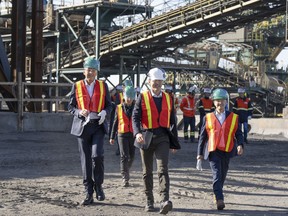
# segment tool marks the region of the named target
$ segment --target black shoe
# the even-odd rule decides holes
[[[148,203],[145,207],[145,211],[148,212],[154,212],[155,211],[154,204],[150,203]]]
[[[173,205],[172,207],[172,202],[170,201],[163,201],[165,202],[161,202],[160,205],[160,214],[164,214],[166,215],[170,210],[171,212]]]
[[[93,194],[87,194],[85,199],[82,201],[81,205],[88,205],[92,204],[94,200],[93,199]]]
[[[116,156],[119,156],[120,155],[120,151],[119,148],[118,148],[115,153]]]
[[[104,201],[105,200],[105,196],[104,192],[102,188],[102,185],[97,185],[96,187],[95,185],[96,199],[99,201]]]
[[[246,137],[244,140],[244,141],[247,145],[248,143],[248,141]]]

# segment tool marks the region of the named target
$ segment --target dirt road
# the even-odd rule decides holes
[[[32,133],[0,133],[0,215],[87,215],[107,215],[116,216],[159,215],[159,213],[144,213],[145,198],[142,192],[141,165],[139,152],[137,151],[136,160],[133,166],[131,176],[131,187],[122,189],[119,168],[119,157],[115,155],[116,146],[105,145],[105,177],[104,188],[106,195],[106,200],[102,202],[95,202],[92,206],[82,207],[78,204],[84,198],[79,156],[75,137],[65,133],[38,132]],[[208,162],[203,165],[205,169],[201,172],[195,169],[197,144],[182,143],[182,149],[170,158],[170,168],[171,188],[170,195],[174,208],[168,215],[182,216],[191,215],[273,215],[288,215],[288,139],[277,136],[268,136],[250,135],[250,142],[245,148],[245,156],[234,158],[231,162],[226,184],[224,189],[226,205],[225,210],[220,212],[216,210],[212,198],[211,174]],[[155,171],[155,200],[159,201],[157,193],[158,183]]]

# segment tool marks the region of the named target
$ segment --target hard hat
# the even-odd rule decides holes
[[[133,86],[133,84],[131,80],[125,80],[124,83],[125,86]]]
[[[195,85],[193,86],[188,89],[188,93],[192,93],[195,92],[195,91],[197,87]]]
[[[209,88],[204,88],[203,91],[205,93],[209,93],[210,94],[211,93],[211,89]]]
[[[93,57],[87,57],[85,60],[83,67],[86,68],[90,68],[94,69],[98,71],[100,70],[100,61],[96,59]]]
[[[160,80],[164,81],[166,79],[165,72],[164,70],[157,68],[153,68],[148,72],[147,76],[148,74],[149,79],[154,80]]]
[[[169,91],[173,91],[173,89],[171,85],[166,85],[165,88],[165,90]]]
[[[135,89],[131,86],[126,86],[124,90],[124,98],[127,99],[128,98],[135,99]]]
[[[228,99],[228,93],[225,89],[217,88],[219,89],[215,89],[212,94],[212,99],[215,100],[224,100]]]
[[[123,90],[123,86],[119,84],[119,85],[116,86],[116,90],[121,90],[122,91]]]
[[[238,93],[245,93],[245,88],[238,88]]]
[[[137,92],[141,92],[141,88],[140,87],[136,87],[135,90]]]

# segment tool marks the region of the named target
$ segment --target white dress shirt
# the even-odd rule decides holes
[[[85,81],[85,85],[90,97],[91,98],[93,94],[95,84],[95,80],[89,85],[86,80],[85,78],[84,83]]]
[[[152,97],[159,98],[163,97],[162,96],[162,90],[159,95],[157,95],[151,91],[150,90]]]
[[[221,113],[220,113],[216,111],[215,110],[215,114],[221,125],[224,123],[226,117],[225,112],[225,111]]]

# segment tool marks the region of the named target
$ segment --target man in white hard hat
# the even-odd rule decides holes
[[[239,88],[238,87],[238,91],[239,97],[236,98],[234,102],[233,109],[234,113],[238,114],[239,116],[239,121],[241,128],[241,130],[243,126],[244,137],[244,141],[247,145],[248,141],[247,139],[248,133],[248,119],[249,121],[252,117],[252,114],[253,108],[250,100],[251,99],[246,97],[246,92],[245,88],[241,88],[243,87]]]
[[[180,106],[181,111],[183,112],[184,128],[184,140],[187,142],[189,138],[188,135],[188,128],[190,125],[190,140],[193,144],[195,137],[195,113],[196,109],[195,104],[196,104],[195,99],[195,93],[196,89],[195,86],[193,86],[189,88],[187,94],[182,100]]]
[[[174,108],[172,100],[168,94],[161,90],[162,85],[165,78],[165,72],[158,68],[153,68],[148,73],[148,81],[150,88],[150,90],[142,92],[137,99],[132,116],[133,124],[133,131],[136,138],[136,143],[140,150],[142,161],[144,188],[147,201],[145,208],[147,212],[155,211],[154,205],[153,186],[153,163],[154,157],[156,157],[158,178],[159,178],[160,211],[161,214],[166,214],[172,210],[172,203],[169,199],[169,189],[170,187],[168,169],[169,149],[179,149],[180,147],[179,142],[169,142],[170,127],[177,140],[178,138],[175,122]]]

